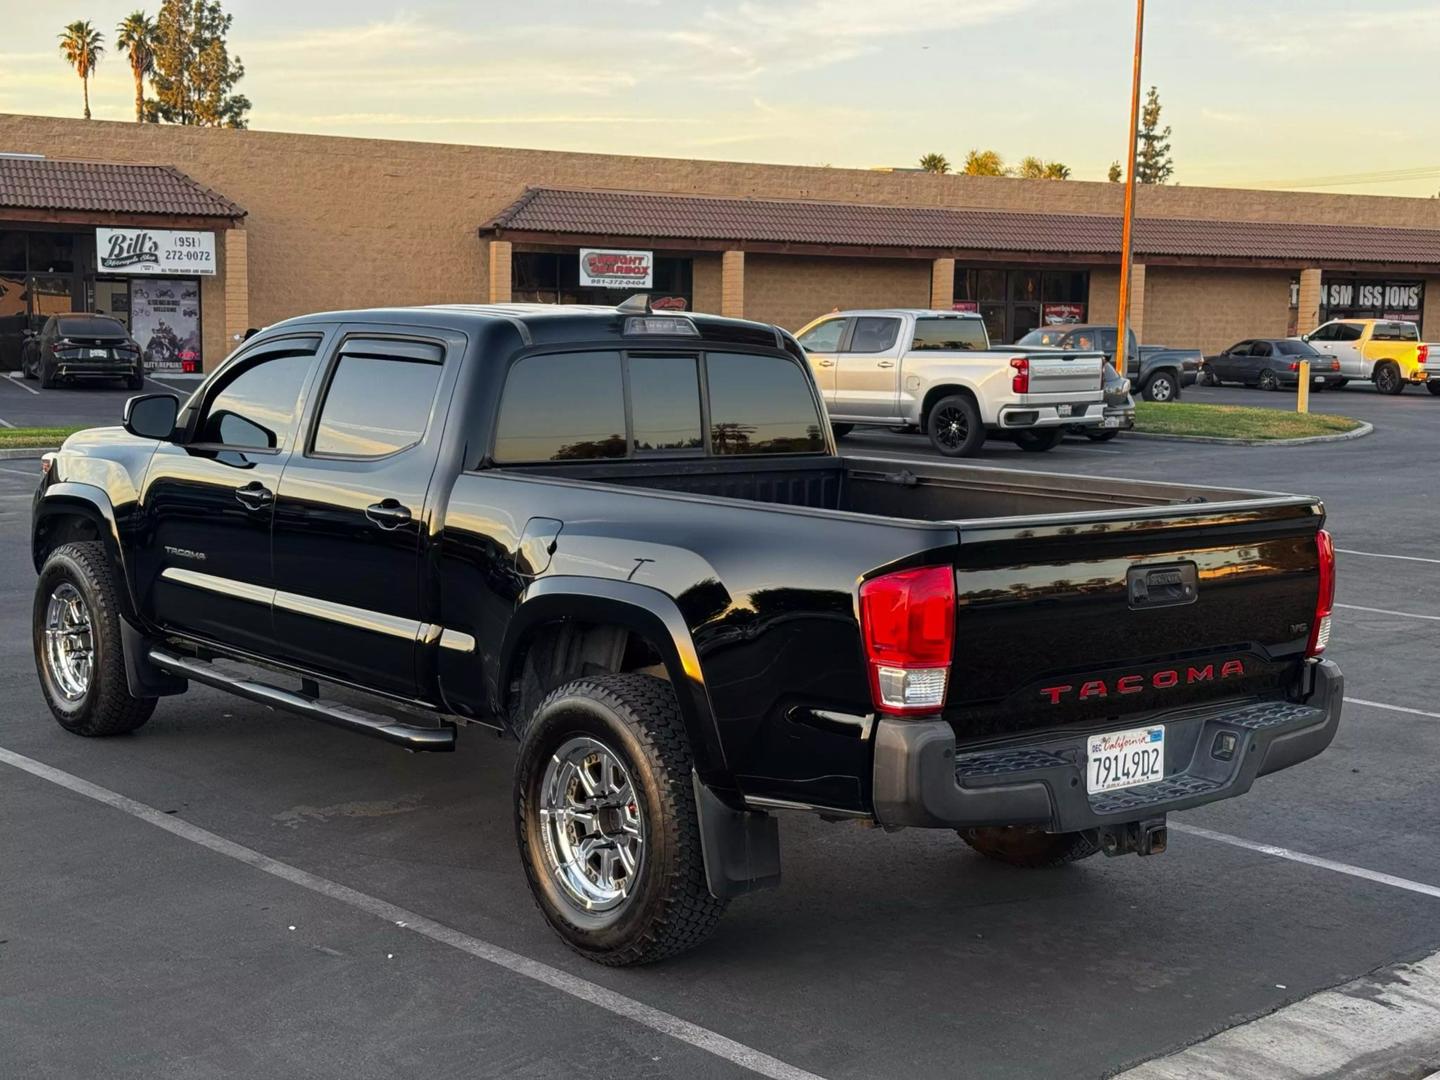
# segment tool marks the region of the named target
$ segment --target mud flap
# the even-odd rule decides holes
[[[718,899],[726,899],[779,885],[781,876],[778,834],[778,824],[772,816],[759,812],[734,810],[713,793],[692,769],[692,776],[702,848],[709,891]]]

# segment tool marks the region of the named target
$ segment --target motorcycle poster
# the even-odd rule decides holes
[[[202,368],[199,309],[199,282],[180,279],[136,279],[131,280],[131,333],[142,349],[146,370],[153,372],[199,372]]]

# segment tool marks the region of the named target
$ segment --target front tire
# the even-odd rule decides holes
[[[1404,390],[1405,386],[1398,366],[1389,362],[1378,364],[1374,372],[1374,384],[1378,392],[1390,396],[1400,395]]]
[[[1270,369],[1266,369],[1259,374],[1258,381],[1258,388],[1264,391],[1273,392],[1280,390],[1280,382],[1276,373]]]
[[[1164,370],[1153,375],[1147,380],[1142,389],[1142,395],[1144,400],[1152,402],[1167,402],[1177,399],[1179,395],[1179,388],[1175,376]]]
[[[1031,452],[1046,452],[1054,448],[1061,440],[1063,429],[1058,427],[1042,429],[1015,431],[1014,436],[1015,443],[1023,450]]]
[[[1090,857],[1100,850],[1094,834],[1086,832],[1047,833],[1033,827],[1021,826],[957,829],[961,838],[973,849],[988,858],[1019,868],[1041,868],[1056,867]]]
[[[22,358],[21,365],[21,371],[22,377],[26,380],[33,381],[37,378],[33,366],[28,358]]]
[[[42,690],[54,718],[67,731],[89,737],[116,735],[134,731],[151,718],[157,699],[131,696],[125,670],[120,629],[122,589],[102,542],[88,541],[63,545],[48,556],[39,576],[32,611],[32,643]]]
[[[581,678],[555,689],[539,704],[522,737],[514,781],[517,840],[532,896],[551,927],[576,953],[609,967],[650,963],[695,947],[709,937],[727,905],[709,893],[703,861],[688,742],[674,693],[668,682],[646,675],[622,674]]]
[[[968,396],[956,394],[944,398],[934,404],[926,418],[926,432],[933,448],[944,457],[965,457],[974,454],[984,441],[986,433],[976,403]]]

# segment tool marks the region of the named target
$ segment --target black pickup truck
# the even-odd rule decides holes
[[[34,646],[43,691],[59,724],[82,736],[138,730],[162,698],[197,682],[417,750],[450,750],[461,726],[484,725],[519,737],[513,796],[521,862],[544,917],[582,955],[613,965],[653,960],[701,942],[733,896],[779,882],[778,809],[955,831],[982,854],[1022,867],[1164,848],[1166,813],[1245,793],[1257,777],[1315,756],[1334,738],[1342,701],[1341,673],[1320,655],[1328,638],[1335,561],[1315,498],[974,467],[840,458],[804,354],[791,335],[761,323],[649,312],[644,302],[613,308],[462,306],[324,313],[274,324],[246,342],[183,404],[164,394],[131,398],[121,427],[79,432],[46,459],[33,510]]]

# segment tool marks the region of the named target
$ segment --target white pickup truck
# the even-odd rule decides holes
[[[1104,356],[1098,352],[991,349],[985,325],[979,314],[923,309],[876,309],[832,312],[813,321],[798,333],[826,402],[836,437],[842,437],[858,424],[923,431],[940,454],[957,458],[975,453],[989,434],[1009,438],[1028,451],[1048,451],[1060,441],[1067,426],[1102,428],[1119,420],[1106,418],[1103,396]]]

